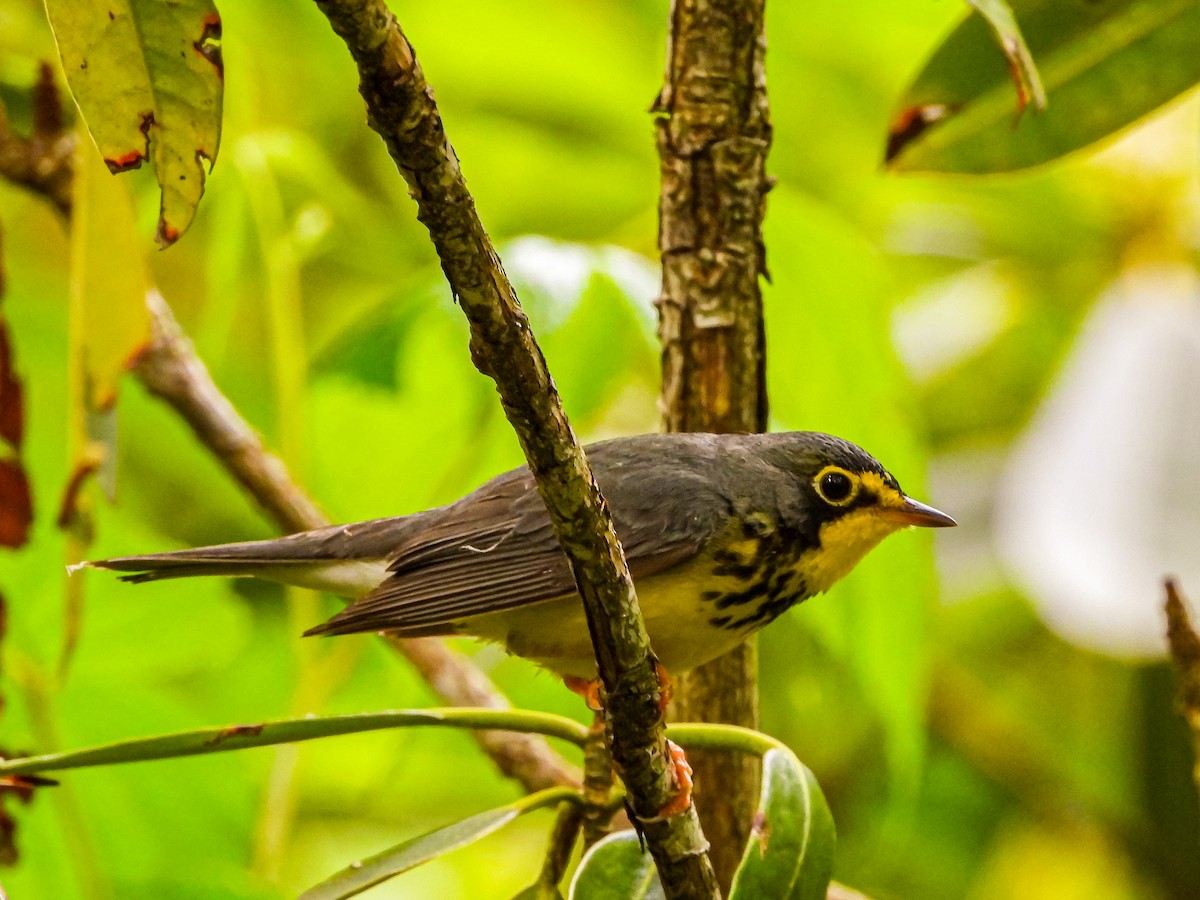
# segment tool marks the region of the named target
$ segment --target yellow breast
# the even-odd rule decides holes
[[[866,508],[852,511],[838,519],[823,524],[819,529],[820,547],[801,556],[794,566],[807,585],[811,594],[823,593],[851,571],[860,561],[886,537],[903,526],[877,515],[872,509]]]

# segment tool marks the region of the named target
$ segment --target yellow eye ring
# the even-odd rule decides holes
[[[846,506],[853,502],[859,491],[861,482],[857,476],[841,467],[830,465],[821,470],[813,480],[813,487],[820,498],[830,505],[837,507]]]

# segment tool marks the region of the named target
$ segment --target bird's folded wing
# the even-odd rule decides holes
[[[413,529],[391,557],[389,576],[378,588],[308,634],[338,634],[385,630],[404,635],[451,633],[457,620],[563,597],[577,592],[569,564],[559,545],[543,503],[527,470],[518,470],[493,481],[454,504],[422,515],[422,528]],[[597,471],[634,579],[657,573],[692,558],[728,517],[727,505],[702,475],[667,467],[646,466],[647,471],[629,472],[629,467],[642,468],[641,462],[631,462],[619,478]]]

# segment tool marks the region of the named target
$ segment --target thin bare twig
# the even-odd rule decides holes
[[[134,373],[149,392],[164,400],[187,422],[198,439],[284,531],[299,531],[329,524],[314,501],[292,479],[282,461],[266,449],[260,437],[221,392],[158,292],[151,290],[146,299],[151,312],[151,342],[136,362]],[[62,130],[62,118],[49,68],[45,66],[37,89],[35,122],[41,122],[40,133],[26,139],[11,131],[0,105],[0,177],[25,186],[45,198],[68,219],[71,213],[72,158],[70,133]],[[428,684],[450,705],[509,708],[508,700],[470,660],[434,639],[409,640],[388,637],[387,641],[410,661]],[[474,732],[475,738],[504,775],[516,779],[530,792],[556,785],[578,785],[581,779],[578,770],[560,757],[541,737],[505,732]]]
[[[419,220],[428,228],[447,279],[471,327],[471,351],[476,367],[495,380],[506,415],[517,434],[560,541],[572,565],[588,621],[610,717],[612,753],[668,897],[711,897],[720,896],[694,807],[663,819],[659,814],[680,790],[669,757],[658,699],[661,686],[621,547],[585,456],[574,437],[527,320],[479,218],[413,49],[384,0],[315,0],[356,61],[370,126],[380,134],[416,201]]]
[[[134,372],[149,392],[168,404],[185,420],[201,443],[221,461],[226,469],[269,516],[286,531],[303,531],[321,527],[329,523],[316,504],[290,477],[282,460],[265,449],[261,439],[217,387],[206,367],[175,319],[169,306],[155,289],[147,293],[147,304],[151,312],[151,341],[135,363]]]
[[[578,837],[584,812],[578,803],[565,803],[560,806],[548,843],[547,851],[538,883],[549,891],[553,889],[561,880],[569,864],[573,848]]]

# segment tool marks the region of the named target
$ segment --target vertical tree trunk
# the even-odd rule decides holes
[[[663,381],[662,408],[667,431],[754,432],[766,428],[765,347],[759,278],[765,274],[762,222],[770,182],[764,168],[771,137],[764,67],[765,43],[763,19],[765,0],[672,0],[665,85],[654,107],[661,167],[660,234],[663,280],[659,309]],[[740,859],[757,799],[758,763],[733,753],[695,753],[696,797],[718,878],[726,888]],[[753,640],[732,653],[678,679],[671,718],[682,721],[716,721],[758,727],[757,646]]]

